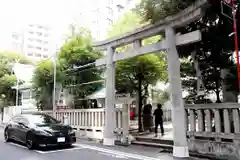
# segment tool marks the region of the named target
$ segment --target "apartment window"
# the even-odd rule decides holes
[[[113,11],[112,8],[108,7],[107,6],[108,14],[109,14],[113,15]]]
[[[43,58],[48,58],[48,55],[43,55]]]
[[[38,25],[38,28],[42,29],[43,27],[40,25]]]
[[[49,35],[48,34],[44,34],[44,37],[48,37]]]
[[[113,23],[113,21],[111,19],[107,18],[108,25],[112,25]]]
[[[30,38],[27,39],[30,41],[34,41],[34,39]]]
[[[42,43],[42,40],[38,39],[35,40],[39,43]]]
[[[48,51],[48,49],[46,48],[42,49],[45,51]]]
[[[37,32],[38,37],[39,36],[42,36],[42,33],[41,32]]]
[[[122,5],[117,5],[118,12],[122,12],[124,8]]]
[[[36,58],[37,57],[41,57],[41,54],[39,53],[35,53]]]
[[[36,49],[41,50],[43,48],[39,47],[36,47]]]
[[[33,31],[29,31],[29,34],[34,34],[34,32]]]
[[[46,41],[44,41],[44,44],[48,44],[48,42]]]
[[[26,54],[29,56],[33,56],[33,54],[34,53],[30,52]]]

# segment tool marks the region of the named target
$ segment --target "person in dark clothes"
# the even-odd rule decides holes
[[[162,106],[163,105],[159,104],[158,103],[157,108],[154,112],[155,120],[155,137],[157,137],[158,131],[158,126],[160,125],[162,137],[164,135],[163,120],[163,113]]]

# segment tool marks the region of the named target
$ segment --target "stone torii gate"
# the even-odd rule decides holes
[[[173,153],[174,157],[189,157],[188,145],[186,135],[186,124],[184,103],[182,97],[182,89],[180,77],[180,65],[179,56],[176,47],[177,46],[185,45],[201,41],[201,34],[199,30],[182,35],[175,34],[175,29],[186,25],[193,21],[200,19],[202,16],[202,9],[208,1],[206,0],[198,0],[196,3],[174,16],[168,17],[164,20],[152,25],[148,25],[135,30],[126,34],[93,44],[93,47],[99,50],[107,51],[107,56],[94,62],[96,66],[106,65],[106,71],[107,75],[106,80],[106,99],[104,135],[104,145],[115,145],[115,138],[114,131],[116,123],[115,114],[115,107],[114,109],[115,101],[115,61],[122,60],[129,58],[159,51],[167,51],[168,71],[168,75],[170,84],[171,96],[171,102],[173,106],[172,111],[174,135],[174,144]],[[160,34],[166,36],[160,42],[143,46],[141,45],[141,41],[146,38]],[[133,49],[124,53],[116,53],[114,49],[128,44],[133,44]]]

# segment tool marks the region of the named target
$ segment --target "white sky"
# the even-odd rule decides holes
[[[35,23],[45,25],[43,24],[50,26],[53,30],[55,35],[56,41],[64,38],[68,32],[68,27],[70,23],[79,16],[78,14],[82,11],[88,11],[90,6],[91,7],[105,0],[0,0],[0,48],[6,44],[7,38],[5,37],[9,37],[9,32],[12,32],[16,28],[25,24]],[[59,44],[60,42],[56,42]],[[140,0],[133,0],[138,1]],[[121,1],[123,0],[118,0]]]
[[[43,22],[49,24],[65,23],[66,21],[73,12],[76,12],[77,6],[76,4],[84,0],[1,0],[0,3],[0,16],[1,20],[7,21],[10,22],[10,21],[18,23],[19,22],[27,22],[32,21]]]
[[[36,23],[50,26],[54,30],[54,34],[58,35],[66,31],[68,26],[72,22],[72,18],[78,11],[79,7],[84,0],[0,0],[0,23],[1,21],[0,28],[0,45],[3,45],[5,35],[13,30],[13,28],[17,28],[23,24]],[[56,39],[60,39],[57,36]]]

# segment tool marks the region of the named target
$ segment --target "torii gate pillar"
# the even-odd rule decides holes
[[[115,108],[115,62],[113,62],[114,48],[110,47],[108,47],[107,52],[106,72],[107,76],[106,81],[106,94],[105,105],[106,103],[105,112],[105,116],[104,133],[103,131],[104,139],[103,144],[106,145],[115,145],[115,138],[114,131],[116,127]]]
[[[167,55],[168,65],[168,74],[170,85],[170,97],[173,108],[172,109],[173,132],[174,142],[173,152],[173,156],[178,158],[185,157],[189,157],[188,142],[187,144],[186,129],[185,112],[184,103],[182,97],[182,89],[180,75],[180,62],[178,53],[176,47],[176,37],[174,29],[172,27],[168,27],[165,31],[166,35],[166,39],[168,47],[167,51],[168,51]]]

